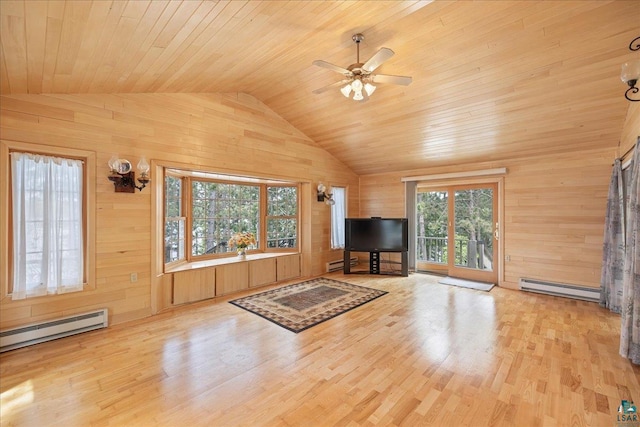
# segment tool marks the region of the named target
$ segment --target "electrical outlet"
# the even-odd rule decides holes
[[[509,262],[511,259],[510,255],[506,255],[505,257],[505,261]]]
[[[133,284],[133,282],[137,282],[138,278],[137,273],[131,273],[130,278],[130,280]]]

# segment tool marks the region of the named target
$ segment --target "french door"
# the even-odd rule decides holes
[[[464,279],[496,283],[498,278],[498,220],[498,183],[485,183],[469,185],[457,185],[435,188],[417,186],[416,216],[416,270],[434,272]]]

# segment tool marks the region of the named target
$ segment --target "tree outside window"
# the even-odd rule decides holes
[[[267,248],[296,248],[298,231],[297,226],[298,221],[297,216],[297,187],[273,186],[267,187]]]
[[[229,176],[224,180],[219,174],[215,174],[215,179],[204,179],[199,176],[195,178],[193,172],[171,169],[166,172],[164,197],[165,215],[165,263],[181,262],[224,256],[235,251],[228,243],[230,238],[237,232],[251,232],[256,238],[256,244],[249,247],[250,251],[265,251],[283,249],[291,250],[298,248],[298,184],[271,184],[257,179]],[[247,183],[241,181],[252,181]]]
[[[192,256],[198,256],[235,251],[227,244],[233,233],[245,231],[259,237],[260,187],[216,182],[192,181]],[[254,246],[247,249],[255,249]]]

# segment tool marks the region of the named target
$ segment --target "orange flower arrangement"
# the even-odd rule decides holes
[[[240,232],[235,234],[229,239],[228,244],[232,247],[236,247],[239,249],[245,249],[249,246],[253,244],[254,245],[256,244],[256,240],[254,234],[249,232]]]

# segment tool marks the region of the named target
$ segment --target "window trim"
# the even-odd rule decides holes
[[[11,195],[11,183],[10,152],[26,152],[51,156],[83,160],[85,166],[83,170],[83,221],[84,243],[84,280],[82,292],[95,289],[96,283],[96,248],[95,230],[96,218],[95,187],[96,183],[96,155],[94,151],[83,150],[6,140],[0,140],[0,165],[2,165],[2,174],[0,178],[0,199],[8,201],[0,207],[0,252],[9,255],[0,259],[0,298],[4,304],[11,302],[18,303],[25,300],[15,301],[11,299],[11,287],[12,243],[11,208],[12,204]],[[76,294],[75,292],[68,294],[51,294],[35,297],[28,297],[26,302],[37,298],[58,298],[64,295]]]

